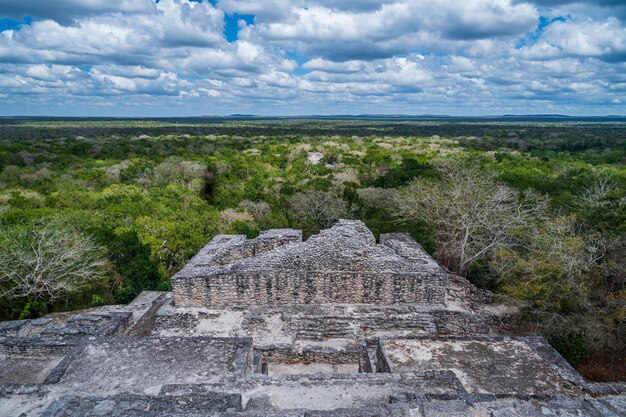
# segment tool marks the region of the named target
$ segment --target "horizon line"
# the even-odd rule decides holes
[[[347,114],[343,113],[327,114],[274,115],[246,114],[232,113],[234,114],[216,115],[163,115],[125,116],[111,116],[97,115],[81,116],[65,115],[61,116],[57,115],[0,115],[0,119],[19,119],[21,118],[30,119],[42,118],[51,119],[158,119],[213,118],[259,118],[263,119],[282,118],[390,118],[517,118],[525,117],[546,118],[626,118],[626,114],[622,115],[617,114],[597,115],[579,115],[546,113],[475,115],[426,114],[413,114],[391,113],[376,114],[372,113]]]

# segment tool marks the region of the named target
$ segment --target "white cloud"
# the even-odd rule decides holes
[[[0,39],[0,58],[29,60],[33,62],[75,62],[88,63],[111,62],[135,64],[145,64],[153,60],[154,56],[171,54],[179,55],[185,51],[176,51],[177,48],[212,47],[226,44],[222,34],[223,28],[223,12],[214,8],[208,3],[191,3],[184,0],[162,0],[151,13],[130,15],[117,13],[86,17],[72,24],[60,24],[53,20],[38,21],[17,31],[6,31]],[[27,53],[25,49],[31,49],[32,53]]]
[[[542,34],[541,38],[534,44],[521,48],[522,55],[527,59],[540,60],[551,60],[564,57],[596,58],[611,62],[626,62],[626,27],[622,26],[619,20],[611,17],[603,21],[596,21],[589,18],[579,18],[562,21],[556,21],[549,25]]]
[[[626,27],[621,26],[620,22],[615,18],[610,18],[606,20],[599,22],[588,19],[579,19],[572,21],[560,22],[556,22],[549,26],[544,35],[546,42],[556,47],[565,55],[596,57],[610,59],[626,60]]]
[[[474,65],[472,61],[466,57],[460,56],[454,56],[454,55],[450,57],[450,60],[452,64],[458,71],[463,72],[472,71],[475,69]]]
[[[279,20],[284,18],[288,15],[293,4],[293,2],[286,0],[266,0],[262,1],[254,0],[219,0],[218,5],[221,9],[230,14],[234,13],[252,15],[257,16],[259,20],[267,21],[270,20]]]
[[[365,67],[365,62],[361,61],[355,61],[335,62],[331,61],[321,58],[315,58],[303,64],[303,68],[310,70],[316,70],[328,72],[348,73],[352,73],[362,71]]]
[[[0,0],[2,17],[13,18],[20,20],[27,16],[42,19],[53,19],[58,21],[67,22],[77,18],[93,15],[99,15],[105,13],[117,12],[130,13],[148,13],[154,11],[155,7],[154,1],[150,0],[56,0],[52,1],[30,0]]]
[[[511,112],[541,112],[547,108],[580,109],[611,108],[611,113],[625,112],[622,98],[626,92],[626,29],[620,16],[611,16],[608,2],[596,7],[590,2],[563,2],[549,7],[545,1],[481,0],[344,0],[270,0],[266,1],[220,0],[215,7],[207,1],[200,3],[183,0],[83,0],[60,0],[54,3],[29,0],[0,0],[0,17],[21,18],[25,15],[35,16],[34,23],[0,33],[0,110],[51,108],[59,103],[79,110],[84,107],[144,109],[167,113],[172,109],[206,109],[203,113],[247,112],[352,113],[388,111],[410,113],[459,111],[489,113],[496,109]],[[229,43],[224,35],[225,21],[231,13],[255,15],[254,24],[239,25],[239,39]],[[566,16],[537,31],[539,14],[550,18]]]
[[[261,42],[273,43],[283,47],[294,46],[308,53],[337,61],[359,58],[386,57],[421,49],[448,50],[461,47],[468,41],[491,38],[509,37],[522,34],[534,27],[538,17],[537,9],[527,4],[513,4],[508,0],[467,0],[462,2],[443,0],[436,2],[436,7],[430,0],[413,0],[382,4],[378,9],[365,11],[341,10],[320,5],[282,9],[289,10],[281,21],[260,22],[242,34],[246,37]]]

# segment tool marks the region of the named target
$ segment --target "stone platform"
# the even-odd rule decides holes
[[[0,323],[0,416],[75,416],[186,417],[372,417],[377,416],[448,417],[562,416],[593,417],[626,415],[626,385],[588,383],[540,336],[502,336],[499,326],[513,311],[508,307],[494,302],[494,296],[474,287],[462,278],[445,272],[407,234],[380,235],[378,243],[361,222],[341,221],[337,226],[303,242],[299,230],[273,230],[251,240],[241,236],[217,236],[173,279],[173,293],[145,292],[129,305],[108,306],[77,312],[48,315],[40,319]]]

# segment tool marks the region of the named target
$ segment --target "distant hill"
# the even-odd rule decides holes
[[[597,116],[574,116],[558,114],[526,114],[518,115],[512,114],[485,116],[461,116],[428,114],[418,115],[394,114],[365,114],[351,115],[347,114],[325,115],[267,116],[248,114],[232,114],[227,116],[212,115],[181,117],[63,117],[41,116],[16,116],[12,117],[0,116],[0,124],[18,124],[25,121],[70,121],[74,122],[87,121],[145,121],[177,124],[181,123],[188,124],[212,124],[232,120],[278,121],[283,120],[333,120],[338,121],[343,120],[398,121],[443,121],[447,123],[462,122],[509,122],[513,121],[526,122],[595,122],[626,122],[626,116],[615,115]]]

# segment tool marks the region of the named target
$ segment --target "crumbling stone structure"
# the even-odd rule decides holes
[[[247,240],[242,236],[217,236],[180,272],[172,278],[174,301],[177,306],[189,307],[193,306],[224,307],[236,305],[311,304],[345,303],[352,304],[421,304],[426,305],[443,304],[446,291],[447,274],[408,234],[389,234],[381,236],[381,244],[377,244],[373,235],[361,221],[340,221],[336,226],[302,242],[301,232],[293,230],[274,230],[261,234],[257,239]]]
[[[75,416],[278,417],[335,417],[414,416],[426,417],[583,416],[626,416],[626,385],[591,383],[583,379],[541,336],[501,336],[497,323],[505,320],[511,309],[494,302],[492,294],[477,289],[460,277],[447,273],[407,234],[383,234],[377,240],[361,222],[341,221],[335,226],[303,242],[300,230],[271,230],[252,240],[241,236],[218,236],[205,246],[173,280],[173,293],[145,292],[129,305],[105,306],[80,312],[52,314],[36,320],[23,320],[0,323],[0,416],[30,416],[63,417]]]

